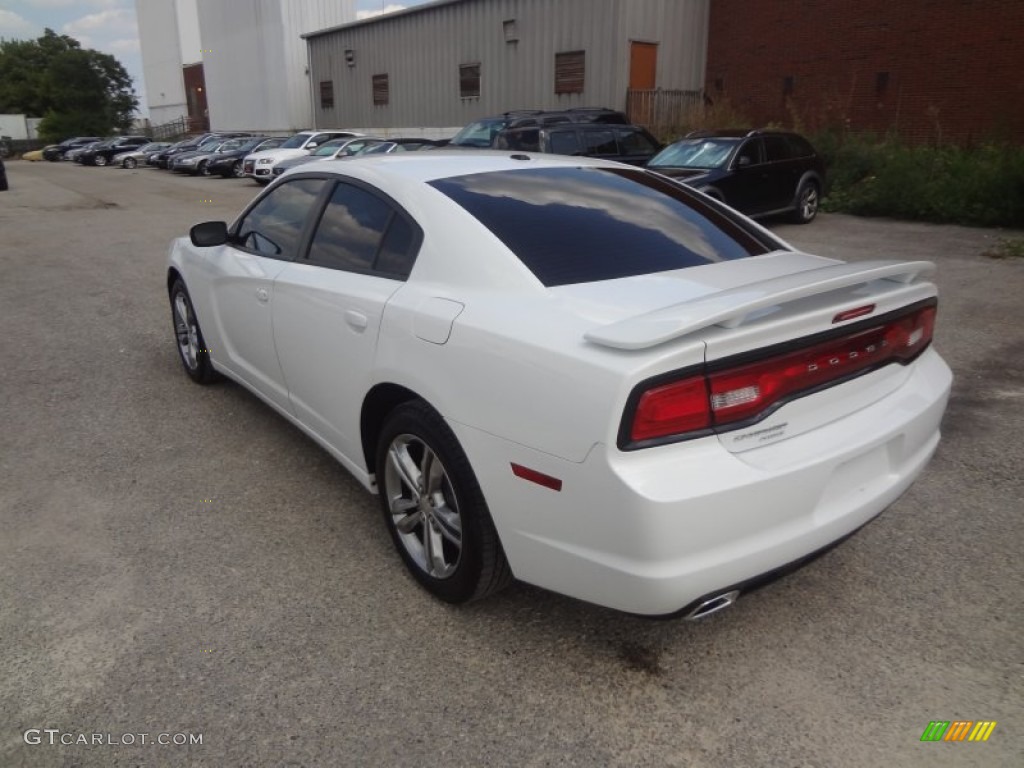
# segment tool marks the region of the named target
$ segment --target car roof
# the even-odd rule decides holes
[[[366,156],[357,163],[340,160],[329,160],[317,163],[313,168],[306,166],[296,173],[323,172],[360,178],[370,181],[390,179],[397,181],[424,183],[441,179],[474,174],[535,168],[566,167],[600,167],[633,168],[611,161],[575,156],[569,156],[501,150],[453,150],[440,153],[431,152],[388,155]]]

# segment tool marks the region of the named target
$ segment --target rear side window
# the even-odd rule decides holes
[[[372,271],[384,273],[389,276],[406,277],[412,265],[415,232],[401,214],[386,201],[354,185],[338,182],[322,214],[308,252],[309,261],[318,265],[350,271],[365,272]]]
[[[780,246],[747,229],[678,184],[641,170],[561,167],[485,173],[437,180],[430,184],[459,204],[497,236],[543,284],[549,287],[667,271],[765,253]]]
[[[618,148],[613,131],[609,129],[607,130],[581,130],[580,133],[583,145],[583,153],[589,156],[614,156],[619,154]]]
[[[815,151],[808,141],[800,136],[794,135],[789,135],[785,137],[790,146],[791,151],[794,157],[809,157],[814,155]]]
[[[783,136],[766,136],[764,140],[767,158],[767,162],[778,162],[788,160],[793,158],[790,142]]]

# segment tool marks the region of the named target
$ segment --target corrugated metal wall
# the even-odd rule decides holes
[[[356,0],[201,0],[198,6],[211,126],[215,130],[245,130],[284,133],[309,127],[312,121],[309,77],[307,73],[307,49],[301,34],[354,20]]]
[[[435,126],[460,126],[476,118],[513,109],[601,106],[623,109],[629,80],[630,39],[659,43],[658,87],[699,89],[703,86],[709,0],[457,0],[332,31],[309,38],[312,82],[315,90],[321,81],[334,81],[335,109],[322,110],[317,96],[313,107],[317,126],[393,128]],[[586,50],[586,80],[583,94],[554,94],[555,53]],[[459,65],[481,63],[481,92],[478,98],[460,99]],[[390,95],[387,107],[372,104],[372,75],[389,74]],[[507,42],[503,22],[515,19],[517,42]],[[346,50],[353,51],[354,65],[346,64]]]

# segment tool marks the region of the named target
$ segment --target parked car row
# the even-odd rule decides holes
[[[815,218],[825,189],[824,162],[807,140],[791,132],[751,130],[695,132],[665,147],[644,128],[630,124],[626,114],[603,107],[554,111],[516,111],[474,121],[461,130],[448,144],[450,148],[507,150],[599,158],[643,166],[691,186],[749,216],[758,217],[787,213],[798,223],[807,223]]]
[[[143,164],[186,174],[249,178],[264,186],[292,167],[322,160],[341,159],[359,155],[437,149],[472,151],[484,149],[589,157],[617,161],[654,170],[753,217],[788,214],[799,224],[815,219],[825,188],[824,162],[806,139],[792,132],[751,130],[695,132],[665,147],[642,126],[632,125],[623,112],[600,107],[562,110],[522,110],[473,121],[448,142],[418,138],[385,138],[365,136],[350,130],[304,130],[287,138],[237,133],[209,133],[173,144],[153,143],[143,136],[128,136],[102,141],[92,137],[76,137],[43,149],[45,160],[69,159],[88,165],[118,164],[131,169]]]

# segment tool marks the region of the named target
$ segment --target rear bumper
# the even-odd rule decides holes
[[[728,451],[715,437],[627,453],[596,444],[584,462],[577,465],[458,424],[452,425],[472,461],[514,574],[519,579],[590,602],[637,614],[662,615],[679,613],[709,595],[756,583],[761,576],[797,563],[857,530],[898,499],[921,473],[936,448],[952,376],[944,361],[931,349],[920,356],[903,386],[884,399],[806,434],[738,456]],[[509,466],[513,461],[564,481],[559,493],[513,476]],[[753,460],[760,451],[801,455],[801,460],[780,463]]]

